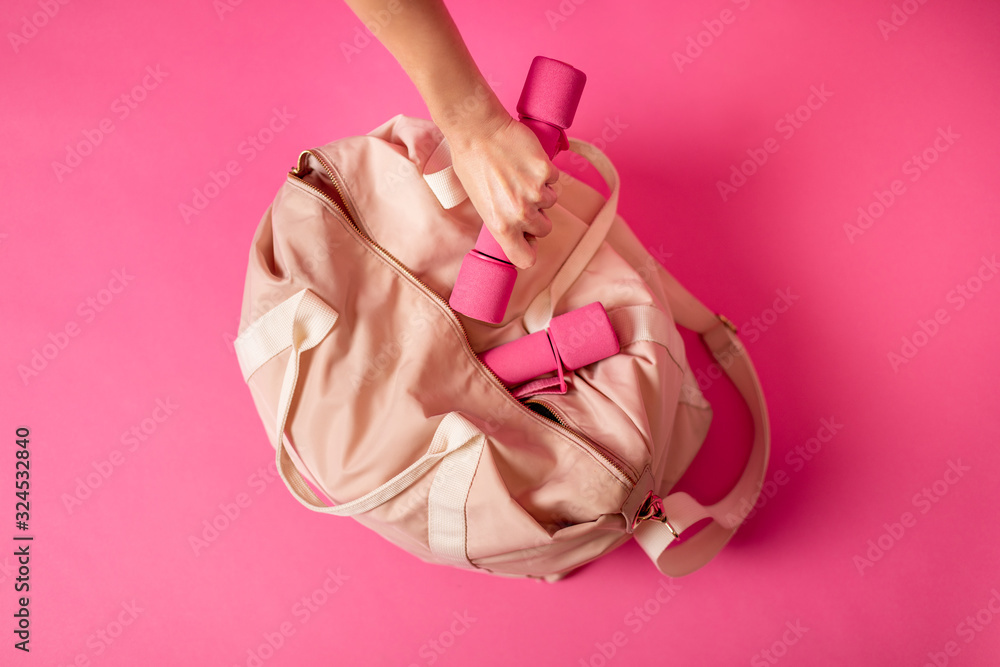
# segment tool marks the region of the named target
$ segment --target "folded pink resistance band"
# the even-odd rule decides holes
[[[539,331],[481,353],[479,358],[510,388],[543,374],[558,371],[557,377],[537,380],[522,387],[513,393],[518,398],[537,393],[564,393],[566,389],[562,369],[575,370],[616,354],[620,351],[620,345],[603,305],[598,301],[552,318],[547,329]]]
[[[537,55],[533,60],[517,106],[520,121],[534,131],[550,160],[561,150],[569,148],[565,130],[572,124],[586,80],[584,73],[563,62]],[[502,322],[517,276],[517,271],[484,223],[473,250],[465,256],[449,301],[453,309],[475,319],[496,324]]]

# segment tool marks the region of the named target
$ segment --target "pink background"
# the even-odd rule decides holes
[[[1000,651],[1000,553],[996,342],[1000,280],[988,262],[998,252],[999,5],[985,0],[902,2],[879,0],[803,3],[790,0],[450,3],[479,67],[512,111],[531,58],[539,53],[571,62],[590,76],[571,136],[605,144],[623,179],[621,211],[640,237],[693,292],[743,327],[767,396],[773,426],[770,497],[714,563],[668,587],[636,544],[629,544],[557,585],[502,579],[426,565],[354,522],[311,514],[267,471],[274,459],[232,352],[251,234],[300,150],[368,131],[397,113],[427,117],[425,106],[399,66],[344,5],[336,2],[237,2],[221,15],[222,0],[152,3],[9,0],[3,9],[3,214],[0,225],[2,345],[0,542],[13,545],[15,428],[31,428],[31,656],[13,650],[14,557],[0,555],[0,663],[59,665],[510,665],[858,665],[991,665]],[[709,497],[735,473],[730,454],[746,446],[748,418],[729,383],[715,381],[706,391],[717,420],[688,486]],[[238,172],[188,221],[181,211],[232,161]],[[768,160],[724,199],[717,186],[746,160],[765,154]],[[880,197],[887,205],[859,235],[848,233],[862,206],[878,214]],[[259,151],[244,143],[273,121],[276,131]],[[224,528],[198,549],[191,545],[213,520]],[[796,298],[782,314],[770,311],[781,290]],[[708,355],[691,344],[692,362],[705,369]],[[86,155],[59,169],[76,146]],[[913,356],[894,366],[889,354]],[[925,171],[911,161],[926,152]]]

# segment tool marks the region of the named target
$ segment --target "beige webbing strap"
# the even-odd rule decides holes
[[[289,410],[296,387],[301,354],[315,346],[331,331],[339,315],[311,291],[304,289],[290,297],[246,328],[233,343],[246,381],[265,363],[286,349],[292,350],[287,364],[277,405],[276,434],[276,462],[279,474],[288,489],[301,504],[318,512],[340,516],[347,516],[366,512],[390,500],[409,487],[441,459],[458,450],[471,449],[473,454],[459,457],[459,462],[451,466],[454,475],[457,467],[466,492],[472,476],[463,471],[476,464],[486,439],[483,433],[458,413],[447,413],[439,423],[427,452],[410,466],[368,494],[349,502],[328,506],[308,487],[285,447],[284,431]],[[441,500],[438,513],[445,521],[456,513],[447,511],[448,502],[457,495],[455,491],[442,481],[436,494]],[[437,541],[450,556],[455,557],[457,534],[463,527],[446,527],[443,538]],[[460,537],[464,545],[464,531]]]
[[[750,454],[742,475],[729,494],[713,505],[703,506],[687,493],[679,492],[663,497],[663,508],[670,525],[654,521],[643,521],[635,530],[635,538],[661,571],[670,576],[683,576],[705,565],[725,546],[745,517],[746,509],[752,507],[758,498],[769,458],[770,440],[769,422],[763,394],[754,368],[745,348],[728,321],[714,314],[660,266],[662,281],[666,289],[671,309],[678,323],[701,334],[702,338],[741,394],[751,413],[754,425],[754,436]],[[663,326],[649,326],[650,317],[642,317],[641,308],[631,310],[623,309],[620,317],[639,318],[632,328],[643,331],[646,339],[662,336]],[[676,538],[670,527],[680,533],[707,517],[713,521],[695,535],[672,548],[667,549]],[[659,343],[669,348],[670,340],[665,336]]]
[[[610,189],[610,195],[568,257],[555,275],[547,289],[543,289],[528,306],[523,317],[524,325],[530,333],[543,329],[552,317],[555,306],[587,266],[605,239],[616,217],[620,190],[620,181],[617,171],[605,154],[591,144],[577,139],[569,139],[570,149],[588,160],[603,178]]]

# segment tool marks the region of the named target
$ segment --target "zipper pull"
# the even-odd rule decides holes
[[[654,520],[662,522],[671,532],[675,539],[679,539],[679,534],[676,530],[669,522],[664,510],[662,503],[662,499],[651,491],[647,495],[643,503],[640,507],[632,523],[632,530],[643,520]]]
[[[307,169],[309,150],[306,150],[301,152],[297,160],[297,164],[288,172],[294,176],[301,178],[308,171]]]

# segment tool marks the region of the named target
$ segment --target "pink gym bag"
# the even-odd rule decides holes
[[[663,574],[680,577],[704,565],[727,543],[758,498],[769,454],[769,421],[757,375],[731,323],[706,308],[652,258],[617,212],[619,175],[604,154],[588,143],[570,138],[567,147],[589,161],[609,186],[609,198],[564,172],[557,184],[558,203],[546,211],[554,226],[548,236],[538,239],[536,264],[517,273],[502,320],[491,324],[459,313],[448,304],[464,259],[477,242],[483,224],[451,168],[447,142],[432,121],[398,115],[364,136],[348,137],[302,153],[261,220],[252,241],[236,350],[242,372],[276,453],[278,470],[289,491],[308,509],[353,518],[425,561],[500,575],[556,580],[634,538]],[[714,505],[703,506],[687,493],[671,491],[703,444],[712,416],[687,361],[677,324],[698,332],[744,398],[754,419],[753,444],[744,472],[730,493]]]

